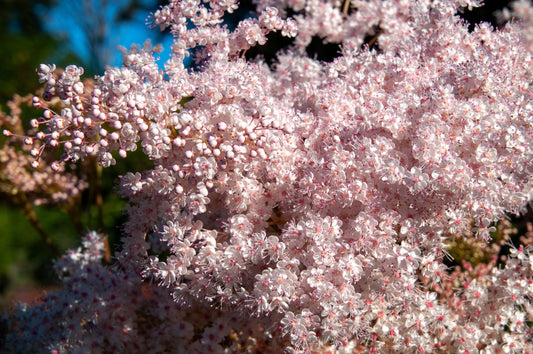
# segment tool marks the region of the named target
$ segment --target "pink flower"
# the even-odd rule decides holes
[[[58,79],[50,66],[41,66],[39,72],[49,98],[59,96],[66,108],[34,123],[37,157],[45,149],[60,146],[65,152],[64,160],[77,160],[94,155],[103,166],[115,164],[115,155],[126,156],[140,146],[154,168],[127,173],[120,181],[120,191],[128,203],[122,250],[116,255],[117,269],[98,268],[104,286],[95,280],[95,305],[82,305],[91,313],[105,305],[111,289],[136,289],[137,297],[125,292],[123,303],[115,298],[109,303],[126,313],[116,318],[89,320],[96,328],[121,328],[117,340],[132,333],[178,351],[318,351],[365,346],[373,352],[473,351],[499,344],[510,347],[511,339],[524,348],[531,343],[526,322],[532,319],[526,307],[532,289],[529,250],[514,251],[501,267],[487,268],[473,279],[466,269],[463,282],[455,284],[443,265],[445,240],[474,233],[488,240],[493,223],[524,208],[531,194],[533,142],[531,120],[533,113],[530,89],[532,55],[522,25],[511,23],[496,31],[482,24],[472,31],[454,15],[461,7],[475,6],[477,1],[292,1],[264,0],[257,4],[257,14],[240,21],[234,30],[221,24],[225,11],[234,11],[235,1],[175,0],[154,14],[154,25],[170,28],[175,36],[172,57],[161,71],[149,48],[128,52],[124,68],[109,68],[92,88],[78,86],[80,69],[72,66]],[[250,47],[264,44],[272,31],[297,37],[272,66],[243,56]],[[340,43],[338,56],[330,63],[307,57],[306,49],[314,37],[330,43]],[[75,251],[67,265],[76,274],[85,272],[77,266],[92,262],[89,251]],[[138,295],[144,279],[154,280],[153,297]],[[84,280],[72,279],[72,291],[87,293]],[[186,54],[198,63],[193,71],[182,64]],[[194,309],[191,320],[178,313]],[[72,322],[78,327],[86,318]]]

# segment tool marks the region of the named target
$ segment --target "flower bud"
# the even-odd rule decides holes
[[[82,82],[78,82],[73,85],[74,92],[75,91],[78,95],[82,95],[84,92],[84,84]]]

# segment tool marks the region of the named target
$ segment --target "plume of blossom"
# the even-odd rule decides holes
[[[31,106],[33,94],[23,97],[16,95],[8,103],[10,114],[0,111],[0,128],[4,130],[4,134],[8,136],[3,140],[0,150],[0,180],[1,192],[9,198],[19,200],[21,194],[36,205],[50,204],[61,205],[72,205],[76,199],[87,186],[85,179],[78,177],[76,173],[65,170],[65,166],[55,163],[51,151],[44,151],[44,146],[40,146],[37,140],[28,136],[38,134],[35,126],[28,130],[24,128],[21,116],[23,106]],[[35,159],[38,155],[40,164]]]
[[[116,255],[121,268],[155,282],[161,292],[175,301],[172,308],[212,308],[231,325],[236,314],[265,329],[249,336],[262,343],[269,336],[288,351],[312,351],[329,347],[348,352],[361,345],[372,351],[473,351],[483,348],[531,346],[529,299],[531,288],[530,252],[519,248],[504,268],[494,271],[486,283],[477,280],[465,285],[452,308],[432,287],[444,281],[446,269],[442,261],[447,234],[460,234],[475,226],[477,239],[490,240],[491,224],[509,213],[519,213],[529,199],[533,155],[532,55],[524,41],[521,27],[511,23],[499,31],[481,23],[471,32],[455,14],[460,6],[475,6],[477,1],[352,1],[355,11],[343,13],[340,2],[263,1],[258,6],[257,17],[243,20],[234,30],[220,24],[225,11],[234,11],[235,1],[173,1],[154,14],[154,23],[176,35],[170,59],[161,71],[148,47],[126,53],[123,68],[108,68],[89,93],[79,80],[83,69],[70,67],[58,77],[51,66],[41,65],[38,75],[47,86],[43,100],[34,98],[36,107],[46,107],[48,98],[59,97],[67,107],[62,112],[50,113],[40,140],[47,146],[61,145],[66,162],[94,156],[106,167],[139,147],[154,162],[154,169],[128,172],[120,179],[120,193],[128,202],[122,251]],[[255,44],[263,44],[269,31],[296,36],[293,48],[281,54],[273,68],[259,61],[246,61],[239,55]],[[310,37],[317,35],[343,44],[340,56],[328,64],[302,55]],[[364,37],[379,24],[379,51],[360,48]],[[183,58],[190,53],[200,63],[194,70],[183,67]],[[286,18],[287,6],[298,12],[294,19]],[[423,286],[423,277],[435,280],[430,287]],[[491,308],[481,316],[475,311]]]
[[[279,352],[283,351],[283,345],[263,327],[263,322],[253,318],[245,321],[237,316],[229,317],[201,303],[188,307],[182,307],[173,302],[166,289],[145,282],[136,274],[122,268],[117,264],[111,267],[102,265],[105,253],[104,236],[90,231],[83,238],[82,247],[70,251],[55,263],[55,267],[62,282],[61,289],[44,294],[37,305],[33,307],[21,304],[4,319],[8,330],[3,349],[13,353],[44,352],[92,352],[96,351],[164,353],[175,352],[200,353],[230,351],[258,351],[273,350]]]

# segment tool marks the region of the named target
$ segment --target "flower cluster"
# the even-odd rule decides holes
[[[32,94],[24,97],[15,95],[12,101],[8,102],[10,113],[0,112],[0,127],[4,128],[8,136],[2,143],[0,150],[0,192],[16,203],[20,203],[28,199],[33,201],[35,205],[51,204],[67,206],[72,205],[74,201],[87,186],[85,179],[78,177],[76,173],[66,170],[64,165],[57,165],[53,164],[54,156],[34,139],[26,136],[38,133],[33,129],[25,129],[21,115],[23,106],[31,106]],[[35,156],[39,156],[40,164],[36,164]]]
[[[93,290],[107,306],[106,284],[126,272],[139,293],[142,279],[154,281],[161,300],[170,310],[195,309],[202,315],[215,308],[220,323],[233,327],[209,331],[214,339],[208,343],[230,351],[250,348],[227,338],[249,338],[257,350],[265,343],[291,351],[333,349],[349,352],[360,346],[372,351],[431,351],[522,350],[531,345],[532,257],[527,249],[514,249],[504,268],[463,284],[460,291],[451,295],[438,290],[448,277],[443,260],[448,236],[474,230],[474,238],[490,241],[493,223],[509,213],[518,214],[528,202],[533,168],[533,127],[532,56],[520,25],[510,23],[498,31],[483,23],[471,31],[455,14],[460,7],[477,5],[477,1],[260,1],[257,17],[242,20],[233,31],[222,24],[223,14],[235,10],[235,1],[174,0],[154,14],[154,23],[176,35],[170,60],[160,70],[149,48],[126,52],[123,68],[109,68],[89,93],[80,80],[82,69],[70,66],[58,77],[53,66],[41,65],[38,72],[47,89],[43,99],[35,98],[35,106],[47,108],[47,100],[58,96],[67,107],[58,113],[47,109],[35,125],[47,127],[38,137],[46,147],[62,146],[64,162],[94,156],[106,167],[139,147],[153,161],[154,169],[129,172],[120,179],[120,194],[128,201],[122,251],[116,255],[120,270],[99,271],[102,290]],[[274,67],[240,56],[251,46],[263,44],[272,30],[295,38],[292,48],[280,54]],[[340,56],[328,64],[305,56],[305,48],[314,35],[328,41],[342,43]],[[127,290],[112,298],[124,312],[125,321],[142,320]],[[161,334],[167,340],[180,339],[179,324],[161,317]],[[73,327],[88,323],[102,331],[111,321],[76,318]],[[80,343],[88,333],[81,329],[77,338],[58,329],[68,343]],[[380,50],[371,50],[362,43],[372,34]],[[199,64],[192,70],[182,65],[187,54]],[[72,309],[86,313],[106,311],[80,305]],[[195,335],[182,340],[210,348]],[[156,338],[145,329],[142,338]]]
[[[219,343],[223,341],[235,352],[246,350],[263,350],[267,348],[281,352],[283,347],[274,340],[267,343],[262,339],[272,337],[261,327],[262,322],[256,320],[246,321],[242,318],[221,316],[219,312],[202,306],[182,307],[175,304],[164,289],[145,283],[131,271],[115,268],[110,269],[102,265],[105,249],[102,235],[90,231],[83,239],[81,248],[70,251],[56,263],[56,269],[62,281],[62,289],[45,294],[40,300],[40,304],[32,307],[20,303],[7,321],[11,331],[7,336],[7,350],[13,353],[40,352],[46,351],[55,352],[81,353],[106,351],[123,353],[134,352],[159,353],[179,352],[188,353],[219,353],[225,350]]]

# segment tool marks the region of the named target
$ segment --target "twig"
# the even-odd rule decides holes
[[[26,195],[23,191],[18,190],[16,195],[18,200],[17,201],[20,205],[26,218],[32,225],[46,245],[47,245],[56,257],[60,257],[61,253],[53,241],[47,234],[42,227],[33,208]]]

